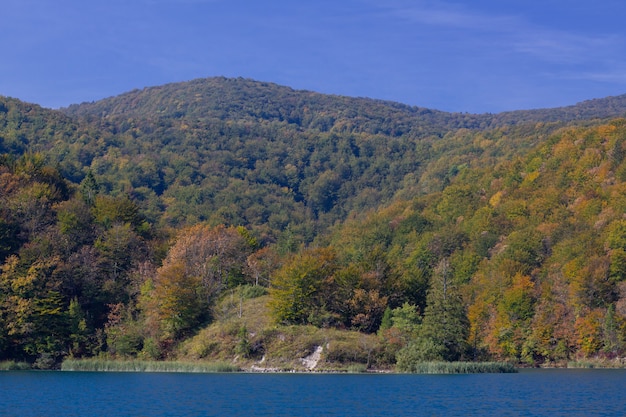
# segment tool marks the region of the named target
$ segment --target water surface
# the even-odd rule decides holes
[[[529,370],[513,374],[444,375],[360,375],[314,374],[191,374],[169,373],[12,372],[0,372],[0,416],[448,416],[621,416],[626,415],[626,370]]]

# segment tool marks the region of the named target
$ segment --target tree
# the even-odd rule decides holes
[[[167,263],[157,271],[157,275],[155,279],[155,297],[157,305],[159,319],[164,338],[178,338],[187,331],[201,324],[208,315],[208,303],[206,298],[202,296],[202,283],[200,277],[185,272],[185,266],[181,261],[172,263]]]
[[[269,286],[270,282],[270,275],[279,265],[279,260],[278,255],[274,249],[269,247],[265,247],[254,252],[247,257],[245,270],[246,274],[249,278],[249,281],[255,285]]]
[[[63,241],[63,245],[69,253],[73,252],[83,245],[92,244],[95,236],[95,230],[91,213],[88,206],[80,199],[74,198],[58,203],[54,206],[57,216],[57,226]]]
[[[99,187],[92,170],[90,169],[85,177],[80,184],[80,190],[83,200],[89,207],[93,207],[95,203],[97,195],[99,194]]]
[[[67,313],[68,319],[69,344],[68,353],[71,357],[80,357],[89,353],[89,334],[85,317],[85,315],[76,297],[70,301]]]
[[[332,301],[323,296],[334,293],[330,290],[334,282],[333,276],[338,267],[336,255],[332,249],[326,248],[322,249],[309,249],[296,255],[281,268],[277,271],[272,280],[270,290],[271,301],[269,305],[275,320],[280,323],[306,324],[329,314],[326,308]]]
[[[443,359],[450,361],[459,360],[466,355],[468,348],[467,344],[469,325],[464,305],[457,286],[452,280],[448,259],[444,258],[439,264],[433,276],[433,281],[427,295],[427,302],[420,331],[420,338],[431,340],[437,348],[441,350]]]
[[[153,296],[150,291],[141,297],[146,316],[151,320],[155,315],[160,323],[163,338],[180,338],[188,331],[207,321],[209,317],[209,307],[218,294],[230,285],[238,285],[243,277],[242,272],[251,250],[249,242],[236,228],[227,228],[223,226],[211,227],[204,225],[197,225],[180,232],[175,243],[169,250],[162,267],[158,269],[154,281]]]
[[[495,321],[492,330],[493,337],[497,342],[499,352],[506,357],[520,359],[532,363],[532,357],[522,357],[526,354],[524,346],[527,344],[531,331],[531,321],[535,313],[534,307],[535,301],[532,293],[534,286],[529,276],[518,273],[512,277],[509,285],[505,288],[497,301]]]
[[[329,170],[327,170],[319,175],[313,184],[309,187],[308,198],[309,205],[317,212],[324,213],[330,211],[333,207],[337,198],[337,194],[341,183],[337,174]]]
[[[243,283],[243,276],[246,260],[252,251],[249,241],[234,227],[217,226],[212,228],[206,225],[200,224],[184,230],[180,232],[174,245],[169,251],[165,262],[173,264],[180,262],[183,266],[185,274],[197,277],[202,284],[205,297],[209,300],[226,288],[235,286]]]
[[[131,271],[139,255],[146,252],[145,244],[141,238],[136,234],[129,223],[116,223],[99,236],[94,245],[98,251],[100,256],[100,269],[105,276],[103,289],[109,296],[109,303],[127,302],[130,294],[131,289],[129,285],[131,280]]]
[[[12,222],[8,222],[0,218],[0,264],[4,261],[6,257],[16,252],[19,247],[20,242],[18,238],[19,227],[18,224]]]
[[[105,195],[96,195],[92,210],[93,215],[96,222],[105,228],[109,228],[117,224],[130,224],[135,231],[139,231],[145,229],[144,220],[139,211],[138,205],[127,196],[114,197]]]
[[[68,335],[68,323],[65,302],[52,277],[56,268],[58,259],[40,260],[25,268],[16,256],[11,256],[3,266],[0,275],[0,292],[2,293],[0,309],[0,316],[6,327],[6,336],[8,340],[8,348],[12,353],[12,357],[21,360],[31,360],[42,359],[37,366],[44,367],[53,366],[64,353],[64,344]]]
[[[380,325],[384,312],[388,304],[388,296],[381,296],[378,289],[372,289],[368,290],[361,288],[354,289],[353,297],[348,301],[354,315],[351,319],[351,323],[354,328],[367,333],[371,333],[376,331]]]

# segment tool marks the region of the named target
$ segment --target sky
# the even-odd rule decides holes
[[[478,113],[563,106],[589,99],[626,94],[626,3],[622,0],[481,0],[463,1],[441,0],[56,0],[0,0],[0,94],[53,108],[114,96],[134,89],[213,76],[242,77],[323,93],[380,99],[446,111]]]

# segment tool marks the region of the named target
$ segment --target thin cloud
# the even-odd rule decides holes
[[[574,64],[599,59],[610,56],[618,49],[623,49],[626,43],[622,37],[611,35],[600,36],[552,29],[534,24],[523,16],[490,14],[472,9],[466,6],[440,1],[427,1],[407,2],[402,0],[386,3],[383,9],[386,15],[399,19],[416,23],[460,32],[458,39],[463,42],[472,35],[483,34],[491,35],[487,38],[482,37],[480,41],[487,47],[495,46],[503,49],[529,55],[548,62],[564,64]]]
[[[572,80],[582,80],[599,82],[606,83],[626,84],[626,65],[620,69],[616,70],[602,71],[595,71],[575,73],[564,74],[555,74],[555,76]]]
[[[566,64],[589,62],[606,59],[612,59],[615,51],[624,48],[624,40],[616,36],[588,36],[560,31],[545,30],[540,28],[529,29],[523,37],[519,35],[519,39],[513,39],[512,43],[516,50],[520,52],[530,54],[546,61]]]
[[[172,5],[186,5],[205,4],[222,2],[225,0],[141,0],[143,4],[150,5],[159,5],[163,4]]]
[[[397,18],[423,24],[437,26],[442,26],[454,29],[466,29],[482,31],[493,31],[494,29],[508,27],[515,22],[515,18],[504,16],[492,16],[475,13],[463,7],[443,3],[439,3],[435,5],[421,3],[419,2],[414,4],[402,5],[387,4],[388,10],[388,14]]]

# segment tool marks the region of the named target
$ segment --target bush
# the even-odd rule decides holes
[[[244,285],[240,287],[241,297],[245,300],[256,298],[263,296],[268,294],[268,289],[264,287],[257,285],[253,286],[249,285]]]
[[[354,362],[366,364],[368,361],[368,352],[357,344],[350,341],[331,341],[328,345],[325,351],[326,360],[330,362],[334,362],[347,363]]]
[[[235,347],[235,353],[247,359],[251,354],[252,348],[248,339],[248,333],[246,327],[242,326],[238,333],[238,341]]]
[[[0,371],[6,371],[27,370],[31,370],[31,366],[27,363],[23,362],[3,361],[5,362],[0,362]]]
[[[412,342],[403,348],[399,350],[396,356],[397,369],[401,372],[415,372],[415,367],[424,362],[443,361],[444,350],[443,346],[437,344],[430,339],[423,338]]]
[[[146,338],[143,342],[143,347],[139,355],[143,359],[155,360],[160,358],[161,354],[161,350],[158,343],[155,339],[151,338]]]

